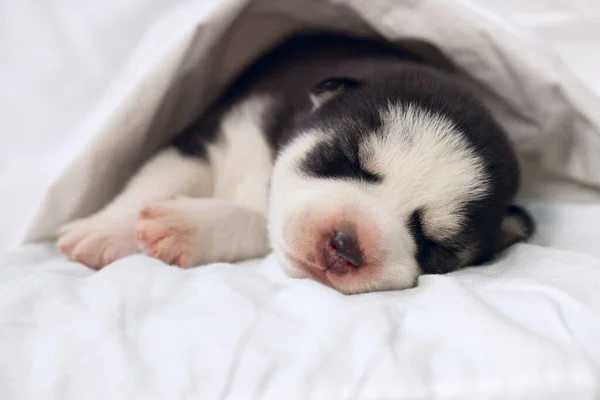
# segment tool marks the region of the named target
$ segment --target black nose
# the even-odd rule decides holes
[[[335,250],[337,255],[342,258],[356,268],[358,267],[363,263],[362,254],[358,245],[356,234],[353,230],[342,230],[334,232],[330,239],[330,244]]]

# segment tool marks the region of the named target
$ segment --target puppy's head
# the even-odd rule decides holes
[[[316,85],[310,94],[314,107],[295,139],[284,148],[277,158],[272,179],[269,222],[272,248],[284,261],[291,276],[315,279],[344,293],[353,293],[413,287],[419,274],[449,272],[461,267],[482,262],[514,243],[529,237],[533,229],[532,221],[524,210],[511,204],[518,187],[519,172],[513,151],[507,139],[484,108],[469,93],[445,76],[424,67],[409,67],[360,80],[345,77],[329,79]]]

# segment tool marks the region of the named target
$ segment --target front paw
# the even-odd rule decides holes
[[[138,250],[135,238],[133,221],[125,218],[113,218],[101,215],[94,216],[74,221],[61,227],[57,233],[57,248],[70,259],[88,266],[94,269],[100,269],[117,260],[137,252]]]
[[[147,205],[139,211],[137,226],[137,240],[139,248],[150,256],[161,260],[168,264],[186,268],[193,265],[192,249],[193,241],[197,229],[186,222],[186,213],[177,205],[178,199],[168,202],[163,202]]]
[[[139,247],[149,255],[172,265],[187,267],[218,262],[234,262],[264,255],[268,250],[265,218],[261,214],[238,206],[228,201],[211,198],[197,199],[181,197],[175,199],[154,203],[142,208],[138,216],[137,237]]]

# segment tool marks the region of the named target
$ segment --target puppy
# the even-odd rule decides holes
[[[525,210],[512,204],[519,185],[519,169],[511,143],[483,105],[452,76],[422,63],[418,58],[377,41],[323,34],[313,34],[291,38],[264,56],[237,79],[225,94],[203,115],[142,166],[120,195],[95,215],[65,225],[58,231],[58,248],[71,259],[99,269],[120,258],[141,251],[175,266],[188,267],[214,262],[230,262],[263,256],[273,250],[292,277],[313,279],[346,294],[412,287],[420,274],[445,273],[486,261],[515,242],[527,239],[533,232],[533,221]]]

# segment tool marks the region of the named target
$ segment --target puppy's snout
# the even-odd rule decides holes
[[[345,228],[337,230],[331,235],[329,242],[329,247],[326,252],[326,267],[340,273],[346,273],[350,267],[358,268],[363,262],[363,256],[358,243],[356,232],[353,228],[345,227]]]

